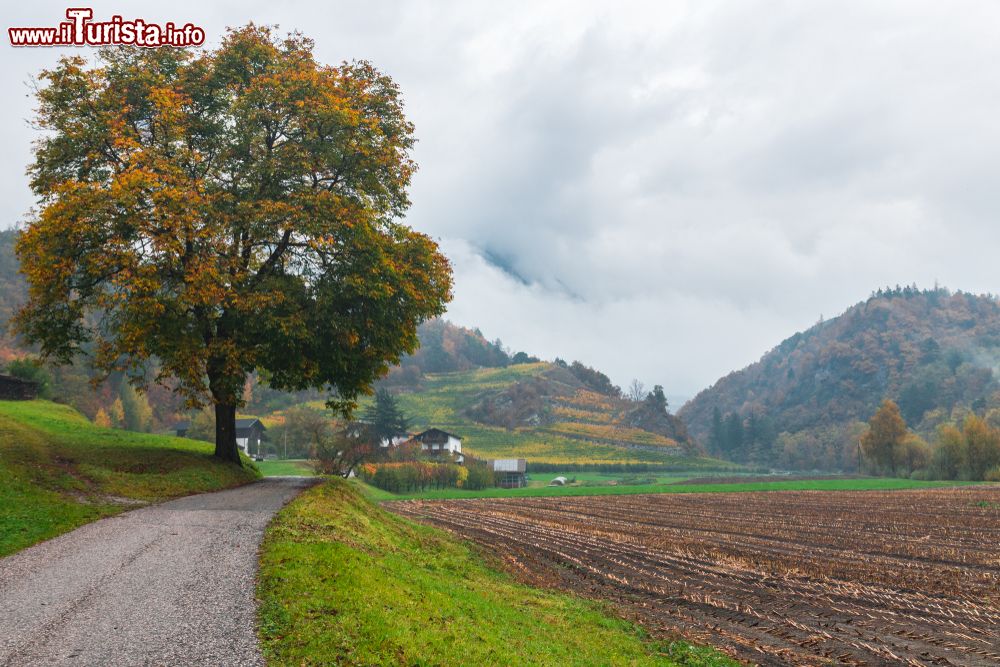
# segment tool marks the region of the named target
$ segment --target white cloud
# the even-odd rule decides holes
[[[1000,82],[992,67],[1000,58],[1000,6],[990,3],[818,1],[778,4],[766,2],[397,2],[363,6],[356,3],[199,3],[181,0],[169,6],[130,2],[128,11],[152,19],[180,18],[204,25],[211,35],[251,19],[303,30],[315,39],[320,59],[369,58],[401,83],[419,139],[410,223],[442,239],[455,261],[458,285],[450,317],[535,354],[576,358],[606,370],[621,384],[634,376],[689,395],[819,318],[836,314],[880,285],[915,282],[997,292],[1000,194],[995,182],[1000,169]],[[15,95],[0,114],[6,156],[0,198],[6,220],[14,220],[31,204],[22,173],[28,158],[30,100]],[[57,53],[6,48],[0,70],[11,91]],[[65,6],[41,1],[7,14],[11,26],[55,23]]]

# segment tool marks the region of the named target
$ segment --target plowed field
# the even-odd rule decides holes
[[[392,511],[440,526],[481,544],[505,559],[524,579],[615,602],[654,633],[679,634],[721,647],[744,661],[767,665],[882,664],[1000,666],[1000,487],[877,492],[791,492],[418,501],[390,503]]]

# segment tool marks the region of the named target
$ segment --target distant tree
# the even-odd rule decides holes
[[[647,394],[644,400],[658,412],[667,413],[669,406],[663,387],[660,385],[655,385],[652,391]]]
[[[327,438],[333,433],[335,425],[329,414],[324,411],[301,405],[286,409],[283,413],[283,423],[273,426],[269,431],[270,439],[279,452],[283,455],[288,452],[289,456],[294,458],[307,457],[311,456],[316,445]]]
[[[932,455],[932,450],[929,444],[916,434],[908,433],[903,439],[901,447],[895,455],[898,471],[903,474],[908,475],[921,470],[926,470],[931,463]]]
[[[579,380],[590,389],[599,393],[616,398],[620,397],[622,393],[620,388],[612,383],[609,377],[603,373],[597,370],[587,366],[578,361],[574,361],[568,368],[573,374]],[[557,358],[556,363],[560,362]]]
[[[395,397],[387,389],[380,389],[375,392],[374,402],[365,409],[362,420],[368,427],[370,435],[376,443],[390,439],[396,435],[406,433],[409,426],[409,421],[404,415]]]
[[[908,423],[918,424],[926,412],[934,407],[938,394],[937,383],[930,379],[919,378],[909,383],[901,390],[898,403],[902,415]]]
[[[123,381],[120,392],[123,414],[123,424],[125,429],[138,432],[150,432],[152,425],[152,410],[144,394],[138,393],[135,388]]]
[[[268,28],[251,25],[230,31],[215,50],[155,49],[104,49],[95,67],[72,55],[40,76],[36,122],[42,131],[29,172],[40,211],[18,238],[17,253],[30,286],[30,301],[17,315],[18,330],[46,356],[68,364],[82,349],[94,350],[93,365],[103,374],[125,370],[140,382],[177,380],[172,386],[193,408],[208,403],[215,409],[215,456],[239,463],[234,420],[249,373],[266,370],[270,387],[283,390],[331,389],[330,405],[347,414],[380,376],[417,346],[417,325],[442,312],[451,295],[451,268],[434,241],[399,222],[410,204],[406,193],[416,164],[412,161],[413,127],[404,115],[399,89],[392,80],[364,61],[329,67],[315,61],[312,41],[295,33],[281,39]],[[160,361],[152,378],[146,361]]]
[[[112,424],[110,419],[106,411],[102,408],[100,408],[95,416],[93,421],[96,426],[104,428],[111,428]]]
[[[775,453],[774,449],[777,439],[777,432],[770,418],[763,414],[751,411],[744,422],[743,443],[746,460],[757,465],[770,465],[773,461]]]
[[[723,420],[722,412],[718,406],[714,406],[710,425],[709,438],[709,449],[713,454],[718,455],[723,454],[726,450],[725,443],[726,439],[725,428]]]
[[[964,421],[962,431],[965,444],[965,476],[972,480],[984,480],[986,472],[995,466],[1000,464],[1000,432],[992,428],[981,418],[971,413]]]
[[[725,436],[723,442],[723,451],[724,455],[731,459],[738,460],[743,456],[743,451],[742,453],[744,432],[743,427],[743,418],[736,412],[726,415],[724,432]]]
[[[124,412],[123,403],[120,397],[117,397],[108,410],[108,415],[112,428],[124,428]]]
[[[527,354],[526,352],[520,351],[513,355],[511,359],[511,364],[515,365],[520,364],[536,363],[540,361],[538,357],[532,356]]]
[[[904,441],[908,434],[907,426],[896,403],[886,398],[869,422],[869,429],[862,438],[861,443],[863,455],[876,466],[878,470],[896,475],[898,463],[898,457],[904,446]]]
[[[52,395],[52,379],[51,375],[40,360],[26,357],[10,361],[7,367],[7,373],[12,376],[35,383],[37,390],[37,394],[39,398],[50,398]]]
[[[315,443],[312,458],[317,471],[323,474],[335,474],[347,478],[360,465],[376,456],[379,448],[368,433],[360,433],[354,428],[346,428],[336,430],[324,436]]]
[[[216,428],[215,423],[215,414],[213,410],[207,408],[198,411],[193,415],[189,422],[189,426],[186,433],[186,437],[207,442],[213,442],[215,437]]]
[[[631,401],[637,403],[643,400],[646,396],[646,390],[644,384],[637,379],[633,379],[630,384],[627,390],[627,398]]]

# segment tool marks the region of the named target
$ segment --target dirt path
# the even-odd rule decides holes
[[[241,488],[184,498],[105,519],[0,560],[0,666],[47,665],[262,665],[255,632],[256,608],[254,593],[258,549],[266,525],[274,513],[314,480],[301,478],[270,478]]]

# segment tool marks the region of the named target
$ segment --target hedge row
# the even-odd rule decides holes
[[[403,493],[432,489],[455,488],[480,489],[495,486],[493,476],[486,464],[472,462],[465,466],[454,464],[412,461],[406,462],[371,463],[362,465],[358,471],[358,476],[366,482],[381,489],[394,493]]]

